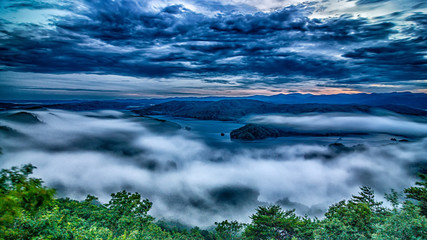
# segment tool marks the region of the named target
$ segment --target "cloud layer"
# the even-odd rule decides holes
[[[426,79],[427,65],[425,57],[426,46],[425,35],[426,25],[424,8],[401,3],[402,9],[389,14],[384,10],[383,15],[371,19],[354,15],[364,6],[374,9],[381,6],[395,6],[400,0],[380,1],[348,1],[356,6],[341,13],[330,13],[329,17],[315,18],[316,13],[326,12],[334,5],[334,1],[319,3],[300,3],[296,1],[278,8],[279,1],[232,1],[228,4],[223,1],[138,1],[134,0],[98,1],[79,0],[56,3],[52,1],[5,1],[1,10],[8,14],[0,23],[1,36],[0,49],[0,65],[3,71],[29,72],[59,74],[75,73],[107,74],[142,78],[158,79],[173,79],[179,88],[211,83],[230,89],[245,89],[259,87],[266,87],[278,90],[291,83],[303,86],[308,83],[314,91],[318,85],[343,88],[366,89],[390,85],[398,89],[400,85],[411,85],[413,90],[422,87],[417,81]],[[37,23],[22,22],[17,24],[6,18],[10,15],[16,17],[28,11],[54,12],[50,14],[56,15]],[[180,78],[193,81],[179,83]],[[263,7],[271,6],[269,11],[263,11]],[[236,76],[234,80],[225,76]]]
[[[82,199],[88,194],[99,196],[102,201],[108,201],[110,193],[122,190],[137,191],[154,202],[152,214],[159,218],[173,219],[200,226],[208,226],[225,218],[246,221],[257,205],[279,201],[286,208],[298,208],[299,213],[319,214],[326,206],[355,194],[362,185],[372,186],[380,197],[391,188],[400,190],[414,183],[415,170],[426,164],[425,151],[427,144],[425,139],[408,143],[390,144],[387,136],[382,140],[359,139],[352,142],[366,144],[346,151],[327,146],[328,142],[321,144],[306,138],[303,142],[292,138],[285,142],[272,141],[267,144],[224,143],[218,145],[206,143],[197,132],[174,129],[161,133],[156,133],[149,129],[165,128],[164,123],[128,116],[122,113],[110,111],[86,113],[75,113],[57,110],[33,111],[31,115],[18,115],[13,118],[2,116],[1,124],[25,135],[2,137],[0,143],[4,153],[0,158],[0,168],[29,163],[38,166],[34,176],[43,178],[47,185],[57,188],[59,195]],[[23,123],[23,119],[32,119],[32,123]],[[2,128],[0,134],[11,134]]]
[[[326,132],[359,133],[379,133],[404,136],[413,137],[427,137],[427,126],[425,121],[419,122],[415,122],[411,119],[395,115],[396,116],[376,116],[360,114],[353,114],[333,113],[331,114],[318,114],[314,115],[310,114],[297,116],[275,115],[261,115],[252,117],[248,121],[252,123],[262,124],[276,126],[288,129],[292,129],[305,132]]]

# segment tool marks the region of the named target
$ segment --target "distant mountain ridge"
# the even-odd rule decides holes
[[[421,116],[427,116],[427,111],[416,109],[409,107],[397,105],[371,106],[365,105],[339,104],[279,104],[247,99],[234,99],[232,100],[208,101],[172,101],[132,111],[140,115],[168,115],[178,117],[193,118],[203,120],[237,120],[245,116],[253,114],[281,113],[296,114],[309,113],[314,112],[321,113],[336,112],[359,113],[372,113],[382,109],[401,114]]]
[[[197,102],[229,100],[256,100],[269,103],[282,104],[339,104],[362,105],[372,106],[399,105],[414,108],[423,109],[427,109],[427,94],[423,93],[399,92],[391,93],[376,93],[368,94],[366,93],[352,94],[317,95],[296,93],[290,94],[281,94],[269,96],[258,95],[243,97],[195,97],[171,98],[135,99],[95,100],[56,100],[14,100],[0,100],[0,110],[4,110],[42,107],[75,111],[83,111],[103,109],[126,109],[143,108],[154,104],[158,104],[173,101],[190,101]]]
[[[297,93],[293,94],[281,94],[270,96],[252,96],[251,99],[275,103],[299,104],[306,103],[313,103],[334,104],[338,103],[341,104],[357,104],[373,106],[390,105],[388,104],[397,105],[402,105],[412,107],[414,108],[427,109],[427,94],[423,93],[399,92],[394,92],[392,93],[373,93],[369,94],[365,93],[353,94],[345,94],[323,95],[301,94]]]

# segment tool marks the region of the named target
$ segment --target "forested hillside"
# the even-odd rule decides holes
[[[31,165],[26,165],[20,168],[2,169],[0,176],[0,239],[188,239],[324,239],[424,239],[427,234],[427,175],[421,174],[419,182],[414,186],[404,190],[406,200],[400,201],[402,195],[393,190],[386,197],[392,207],[387,207],[381,202],[375,201],[373,190],[368,187],[361,187],[361,191],[349,199],[333,204],[322,219],[312,219],[295,215],[294,210],[285,210],[276,205],[261,206],[254,210],[250,223],[246,224],[227,220],[215,224],[212,229],[204,230],[197,227],[190,228],[178,227],[163,221],[158,221],[148,214],[153,203],[147,199],[143,199],[139,193],[131,193],[124,191],[111,194],[111,200],[105,204],[101,204],[96,197],[90,195],[82,202],[66,198],[54,198],[55,190],[44,186],[41,179],[29,177],[35,167]]]
[[[426,111],[405,106],[397,105],[386,105],[376,106],[345,104],[319,104],[315,103],[305,104],[277,104],[273,103],[247,99],[235,99],[231,100],[209,101],[171,101],[140,109],[134,109],[133,112],[142,115],[168,115],[176,117],[180,117],[193,118],[203,120],[222,120],[220,121],[237,120],[245,116],[253,114],[281,113],[286,114],[321,113],[341,112],[344,113],[373,113],[379,110],[392,112],[401,114],[417,116],[426,116]]]

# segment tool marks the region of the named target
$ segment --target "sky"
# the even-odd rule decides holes
[[[199,96],[223,96],[270,95],[282,93],[306,93],[317,94],[391,92],[406,91],[427,93],[427,3],[423,0],[319,0],[315,1],[285,0],[67,0],[0,0],[0,99],[97,99]]]

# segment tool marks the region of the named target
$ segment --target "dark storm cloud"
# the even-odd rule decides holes
[[[289,54],[284,56],[256,57],[250,59],[250,64],[257,71],[267,75],[285,75],[283,76],[303,75],[315,78],[326,78],[339,79],[348,76],[348,70],[342,62],[329,60],[322,58],[317,59],[315,58],[301,56],[297,54]]]
[[[209,80],[205,79],[206,80],[202,80],[209,83],[217,83],[224,84],[228,84],[231,82],[227,80],[221,80],[223,79],[217,80],[219,79],[214,80],[210,80],[209,78]]]
[[[427,3],[423,2],[419,3],[413,6],[412,8],[414,9],[418,9],[425,8],[427,5]]]
[[[117,90],[107,90],[95,89],[77,88],[44,88],[42,87],[38,88],[28,87],[23,89],[35,90],[50,91],[61,91],[78,92],[120,92]]]
[[[401,80],[424,79],[427,77],[427,61],[423,52],[427,50],[427,45],[424,39],[419,38],[407,41],[403,40],[392,42],[386,45],[375,47],[360,48],[346,54],[343,56],[356,60],[359,66],[364,66],[369,70],[370,67],[374,66],[376,71],[387,76],[389,80]],[[373,73],[372,77],[376,77]]]
[[[359,0],[355,3],[359,5],[375,4],[387,2],[391,1],[389,0]]]
[[[232,4],[227,4],[223,2],[219,1],[211,0],[213,1],[198,0],[194,0],[189,2],[199,6],[202,6],[210,11],[218,11],[222,13],[223,14],[230,14],[234,12],[255,12],[258,10],[253,6],[252,6],[245,4],[234,3]]]
[[[422,13],[418,12],[408,17],[407,20],[416,22],[417,23],[420,25],[425,27],[427,24],[427,14]]]
[[[288,79],[296,77],[300,79],[325,79],[358,83],[359,79],[373,79],[387,82],[405,76],[403,79],[425,79],[425,70],[423,34],[426,28],[423,13],[417,13],[405,19],[414,25],[400,30],[390,18],[373,20],[349,15],[319,19],[308,17],[316,8],[312,5],[294,5],[272,12],[255,12],[253,8],[245,5],[224,5],[217,1],[209,2],[203,5],[201,1],[191,1],[219,14],[209,16],[189,9],[182,5],[171,5],[154,11],[147,1],[122,0],[112,1],[94,1],[82,0],[74,3],[74,7],[68,9],[74,14],[58,16],[50,21],[50,27],[32,24],[13,25],[6,23],[1,23],[0,63],[3,70],[48,73],[74,73],[79,72],[101,74],[110,74],[152,78],[182,76],[192,79],[196,75],[215,76],[219,74],[236,75],[260,75],[259,80],[243,81],[246,85],[264,81],[262,76],[272,76],[278,79]],[[29,3],[17,2],[12,7],[28,8]],[[405,39],[393,40],[389,37],[395,34],[406,35]],[[247,14],[241,12],[242,8],[255,13]],[[31,2],[33,9],[40,2]],[[268,80],[268,84],[281,83]],[[360,5],[369,1],[357,1]],[[86,7],[77,7],[79,3]],[[392,57],[399,59],[393,62]]]
[[[7,8],[10,9],[23,9],[21,8],[30,9],[34,9],[38,10],[43,9],[53,9],[62,8],[62,5],[58,4],[42,2],[43,1],[25,0],[13,0],[15,1],[6,0],[6,2],[10,2],[10,5],[7,5]]]
[[[343,15],[336,18],[329,19],[328,21],[321,21],[314,18],[313,24],[310,25],[310,30],[316,33],[313,38],[313,40],[324,41],[329,41],[334,42],[343,43],[366,42],[370,40],[375,40],[386,39],[391,34],[397,32],[393,28],[395,25],[391,22],[372,23],[368,19],[364,18],[358,18],[354,19],[352,15]]]
[[[84,36],[61,34],[62,30],[56,31],[43,29],[38,26],[29,24],[25,26],[26,31],[22,30],[16,30],[12,32],[5,30],[2,31],[8,38],[2,42],[3,47],[0,48],[1,55],[0,60],[7,68],[17,71],[25,71],[45,73],[63,73],[84,72],[107,73],[119,73],[125,75],[152,76],[160,76],[175,72],[181,67],[176,65],[160,64],[139,58],[138,53],[121,53],[113,50],[109,52],[104,49],[97,49],[79,46],[82,45],[89,45],[95,41]]]
[[[410,26],[407,30],[406,33],[415,37],[417,37],[420,39],[426,39],[427,25],[427,14],[425,13],[417,12],[406,18],[407,21],[410,21],[415,24]]]
[[[251,36],[255,36],[261,34],[275,33],[279,31],[290,31],[294,30],[299,31],[304,31],[309,29],[305,28],[309,21],[307,16],[308,10],[301,6],[292,6],[283,9],[283,10],[271,13],[257,13],[253,15],[244,15],[242,14],[232,15],[225,17],[220,17],[210,24],[211,29],[219,32],[223,32],[227,34],[248,34]]]

